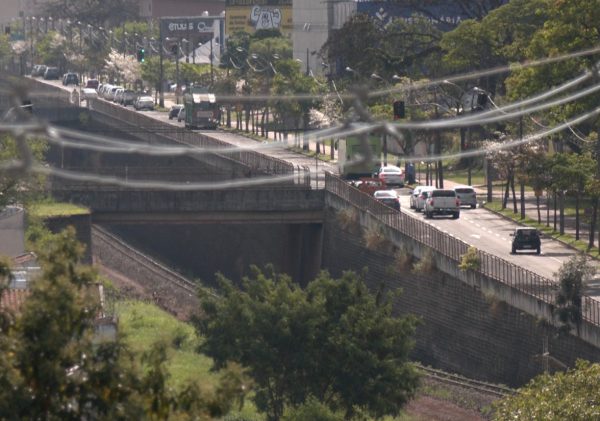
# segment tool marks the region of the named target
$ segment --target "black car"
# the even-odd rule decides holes
[[[177,118],[180,110],[184,107],[183,106],[182,104],[176,104],[172,106],[169,112],[168,118],[170,119]]]
[[[73,84],[78,86],[79,84],[79,79],[77,74],[75,73],[70,72],[68,73],[64,74],[62,84],[66,86]]]
[[[536,254],[541,254],[541,233],[537,230],[533,228],[525,227],[520,227],[515,229],[515,232],[510,234],[513,238],[512,243],[511,253],[513,254],[517,252],[517,250],[531,250],[536,252]]]
[[[120,103],[124,106],[132,105],[133,106],[137,97],[136,93],[132,90],[124,90],[121,97],[120,98]]]
[[[60,73],[58,68],[56,67],[47,67],[43,75],[44,80],[49,80],[53,79],[58,80],[60,79]]]

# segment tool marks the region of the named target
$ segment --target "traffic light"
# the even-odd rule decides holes
[[[404,101],[403,101],[398,100],[393,102],[393,112],[394,120],[405,118],[405,105]]]
[[[143,63],[145,60],[145,49],[143,48],[139,48],[137,51],[137,61]]]

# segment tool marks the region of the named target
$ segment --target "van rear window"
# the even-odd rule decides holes
[[[467,193],[474,193],[474,189],[470,188],[457,188],[454,190],[458,193],[466,194]]]

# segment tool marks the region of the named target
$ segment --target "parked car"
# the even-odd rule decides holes
[[[120,86],[113,86],[107,94],[106,99],[109,101],[116,102],[115,99],[116,93],[120,91],[118,90],[123,90],[124,88]]]
[[[152,97],[148,96],[141,96],[139,97],[138,97],[134,104],[134,108],[137,110],[148,110],[153,111],[154,109],[154,101]]]
[[[475,209],[477,204],[477,198],[476,193],[473,187],[469,186],[455,186],[454,189],[460,202],[460,206],[469,206],[473,209]]]
[[[177,120],[178,122],[185,121],[185,116],[186,114],[185,107],[182,107],[179,111],[177,116]]]
[[[120,102],[123,106],[134,105],[134,103],[137,97],[136,93],[132,90],[125,89],[122,94]]]
[[[413,194],[410,198],[413,202],[415,206],[415,211],[420,212],[425,208],[425,202],[431,193],[436,188],[432,186],[421,186],[419,190],[418,196],[413,199]]]
[[[79,79],[77,74],[76,73],[68,72],[63,75],[62,84],[66,86],[73,84],[78,86],[79,84]]]
[[[124,90],[124,88],[117,88],[113,96],[113,102],[120,104],[121,103]]]
[[[541,254],[541,232],[533,228],[527,227],[517,227],[513,233],[509,234],[513,237],[511,250],[511,254],[515,254],[519,250],[535,250],[536,254]]]
[[[170,120],[174,118],[177,118],[180,110],[184,107],[183,106],[182,104],[174,104],[176,105],[172,105],[170,110],[169,111],[168,117]]]
[[[395,190],[379,190],[375,191],[373,195],[375,199],[392,208],[400,211],[400,200],[398,195]]]
[[[98,94],[96,90],[92,88],[83,88],[82,91],[82,99],[86,100],[90,99],[94,99],[98,98]]]
[[[60,79],[60,75],[58,67],[46,67],[43,77],[46,80],[58,80]]]
[[[43,77],[45,71],[47,67],[46,65],[42,65],[38,64],[39,65],[34,65],[31,72],[31,76],[34,77]]]
[[[86,83],[86,88],[97,89],[98,89],[100,84],[98,80],[96,79],[88,79]]]
[[[429,191],[436,188],[432,186],[418,186],[414,188],[412,193],[410,197],[410,208],[418,211],[422,210],[425,201],[425,197],[421,197],[424,192]]]
[[[379,178],[384,181],[388,185],[395,185],[404,186],[404,171],[400,168],[396,166],[390,165],[385,165],[377,169],[375,176]]]
[[[460,203],[454,190],[439,189],[435,189],[428,193],[428,196],[425,202],[424,212],[426,218],[431,218],[437,215],[452,215],[453,219],[458,219],[460,215]]]

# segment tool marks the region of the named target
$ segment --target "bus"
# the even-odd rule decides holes
[[[338,164],[341,176],[346,179],[358,179],[362,177],[371,177],[381,160],[382,148],[381,140],[380,136],[374,135],[366,137],[355,137],[353,136],[338,140]],[[366,145],[370,150],[370,158],[368,157],[369,151],[364,149]]]
[[[189,92],[184,95],[185,121],[185,127],[189,129],[214,129],[219,125],[220,119],[220,108],[216,101],[215,95],[206,91],[205,89],[197,87],[192,87]]]

